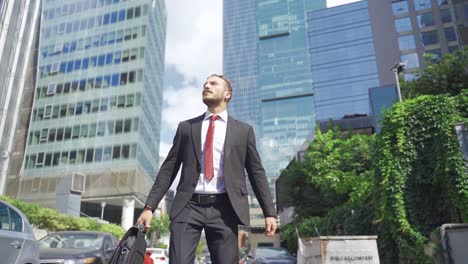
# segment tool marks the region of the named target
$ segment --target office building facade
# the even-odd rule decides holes
[[[166,16],[164,0],[131,1],[123,0],[83,0],[77,1],[45,0],[42,8],[37,79],[21,182],[18,196],[27,200],[33,200],[54,207],[56,187],[63,176],[76,174],[84,176],[81,211],[92,216],[96,213],[96,205],[105,202],[111,221],[118,222],[120,213],[123,227],[130,227],[134,222],[134,209],[142,207],[159,165],[159,135],[161,121],[162,91],[162,82],[164,67]]]
[[[300,145],[312,134],[314,127],[313,89],[310,68],[304,11],[326,7],[326,1],[295,0],[291,1],[253,1],[237,0],[235,1],[224,1],[223,8],[223,71],[233,84],[233,97],[229,107],[229,113],[239,120],[246,122],[254,127],[257,140],[257,144],[267,175],[272,192],[274,193],[274,180],[294,155]],[[263,216],[254,196],[251,196],[251,211],[252,225],[263,225]]]
[[[313,77],[312,79],[305,15],[306,11],[325,8],[327,1],[310,1],[299,0],[295,1],[257,1],[257,22],[258,36],[257,40],[259,69],[258,78],[262,121],[261,121],[262,137],[260,141],[260,147],[265,168],[270,180],[270,186],[274,190],[274,180],[279,174],[281,169],[285,168],[299,148],[314,130],[315,119]]]
[[[248,123],[254,127],[257,138],[260,138],[260,132],[261,119],[259,99],[258,82],[257,47],[256,2],[247,0],[238,0],[234,1],[223,1],[223,72],[230,80],[234,88],[233,93],[233,97],[229,104],[229,114],[238,119]]]
[[[431,56],[435,61],[445,54],[450,53],[460,48],[460,43],[455,24],[453,6],[450,1],[436,0],[389,0],[383,1],[367,0],[307,13],[312,72],[314,83],[317,121],[337,120],[351,116],[361,116],[376,117],[381,114],[372,110],[372,104],[369,99],[369,89],[380,87],[396,89],[397,80],[391,68],[398,62],[405,62],[404,77],[408,81],[417,77],[416,73],[427,66],[426,56]],[[392,95],[384,105],[389,105],[396,99]],[[371,94],[380,94],[374,90]]]
[[[19,185],[19,175],[23,159],[29,118],[32,102],[32,95],[34,90],[37,49],[37,42],[40,8],[40,1],[33,0],[19,1],[2,1],[0,3],[0,194],[16,196]]]
[[[307,17],[312,69],[311,73],[314,81],[316,120],[320,122],[325,122],[330,119],[339,119],[350,114],[369,114],[369,105],[368,88],[379,86],[379,79],[376,52],[374,48],[374,37],[366,0],[354,3],[307,13]]]

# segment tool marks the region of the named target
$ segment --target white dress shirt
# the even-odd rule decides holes
[[[223,164],[224,156],[224,146],[228,117],[227,111],[224,111],[218,114],[219,118],[214,121],[215,125],[213,143],[213,162],[214,176],[209,182],[204,176],[204,158],[206,137],[210,122],[210,118],[213,114],[207,110],[202,124],[201,139],[201,157],[202,155],[201,166],[202,170],[194,193],[203,194],[213,194],[226,192],[224,180]]]

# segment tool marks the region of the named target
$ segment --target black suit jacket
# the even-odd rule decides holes
[[[231,203],[241,223],[249,226],[249,211],[245,171],[247,172],[251,185],[265,216],[276,216],[275,210],[264,170],[256,147],[254,131],[252,127],[229,116],[228,118],[224,148],[224,172],[225,186]],[[201,130],[204,114],[195,118],[181,122],[178,127],[171,150],[161,167],[147,199],[146,205],[155,209],[166,193],[174,180],[182,163],[182,169],[181,176],[170,214],[172,220],[177,217],[194,193],[201,171]]]

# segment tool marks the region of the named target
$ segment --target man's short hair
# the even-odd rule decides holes
[[[210,75],[207,79],[211,77],[218,77],[222,79],[226,82],[228,90],[231,94],[232,96],[232,86],[230,80],[223,75],[221,74],[214,74]]]

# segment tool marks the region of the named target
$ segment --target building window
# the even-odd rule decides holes
[[[45,157],[44,152],[41,152],[37,154],[36,164],[35,162],[35,164],[37,168],[40,167],[42,167],[44,163],[44,159]]]
[[[48,135],[49,133],[48,138],[48,142],[54,142],[55,140],[56,130],[57,129],[54,128],[50,129]]]
[[[410,18],[408,17],[403,17],[405,18],[400,18],[395,20],[395,25],[397,33],[405,32],[410,31],[412,31],[412,27]]]
[[[95,151],[94,155],[94,159],[97,163],[98,162],[102,161],[103,149],[101,148],[96,148]]]
[[[93,162],[94,158],[94,149],[92,148],[88,148],[86,151],[86,163],[90,163]]]
[[[415,9],[416,11],[426,9],[431,8],[431,0],[414,0]]]
[[[46,128],[42,129],[41,130],[40,137],[40,141],[43,142],[43,141],[47,141],[49,134],[48,136],[49,130]]]
[[[450,46],[448,47],[448,51],[449,53],[453,53],[458,50],[459,50],[459,46],[457,45],[455,46]]]
[[[113,146],[113,151],[112,158],[113,160],[118,159],[120,159],[121,150],[121,146],[119,145],[115,146]]]
[[[401,36],[398,38],[399,46],[401,51],[413,49],[417,48],[415,47],[415,43],[414,36],[412,35],[409,35],[405,36]]]
[[[397,1],[392,3],[392,8],[394,16],[395,15],[400,15],[408,13],[408,4],[407,0],[402,0],[404,1]]]
[[[406,67],[409,69],[414,68],[418,68],[419,66],[419,62],[417,53],[409,53],[411,54],[406,54],[401,56],[401,60],[402,62],[406,62]]]
[[[456,34],[454,28],[452,27],[446,27],[448,28],[444,28],[444,31],[445,37],[448,42],[455,41],[457,40]]]
[[[444,6],[448,4],[448,0],[437,0],[438,5],[440,6]]]
[[[435,63],[441,60],[442,54],[441,49],[431,49],[433,50],[429,50],[425,51],[426,56],[433,62]]]
[[[421,32],[421,38],[423,45],[430,45],[439,43],[438,36],[437,30],[433,30],[431,31]]]
[[[52,153],[49,153],[45,155],[45,167],[50,167],[52,163]]]
[[[442,9],[444,10],[440,10],[441,18],[442,23],[447,23],[452,22],[452,18],[451,16],[450,9]]]
[[[105,121],[101,121],[98,123],[97,136],[103,136],[105,135],[106,123]]]
[[[433,14],[432,12],[428,12],[417,16],[417,17],[419,28],[423,28],[433,26],[434,24]]]
[[[87,135],[91,138],[96,136],[97,129],[97,125],[98,124],[94,123],[90,125],[89,128],[89,135]]]
[[[44,119],[50,119],[52,115],[52,111],[53,107],[52,105],[47,105],[45,108],[44,115]]]
[[[50,95],[51,95],[55,94],[56,90],[56,84],[54,83],[50,84],[49,84],[47,89],[47,93],[45,94]]]
[[[130,145],[123,145],[122,148],[122,158],[125,159],[129,159],[130,155]]]
[[[103,160],[106,161],[111,159],[112,151],[112,147],[110,146],[106,146],[104,149],[104,155]]]

